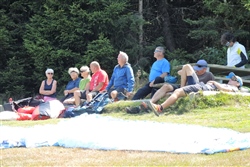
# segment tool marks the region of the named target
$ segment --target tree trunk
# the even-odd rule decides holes
[[[162,14],[162,18],[163,24],[162,22],[163,27],[162,31],[165,43],[167,49],[171,52],[175,50],[175,43],[171,29],[170,17],[168,11],[168,4],[167,0],[161,0],[159,6],[159,10],[161,11],[160,13]]]
[[[139,58],[143,57],[142,56],[143,44],[142,45],[143,41],[143,26],[141,23],[139,26],[139,32],[140,30],[139,35]],[[140,19],[143,19],[143,0],[139,0],[139,10],[138,8],[139,12]]]

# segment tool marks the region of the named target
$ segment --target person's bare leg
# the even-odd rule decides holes
[[[194,68],[189,64],[187,64],[183,66],[181,71],[179,72],[178,72],[181,76],[181,82],[180,87],[182,87],[186,85],[187,80],[187,76],[194,76],[192,75],[196,72],[192,69]]]
[[[80,104],[80,97],[81,95],[79,90],[75,91],[74,93],[75,105],[78,107]]]
[[[87,102],[91,102],[93,98],[92,94],[90,93],[89,92],[86,96]]]
[[[177,89],[176,89],[172,95],[161,104],[161,105],[163,109],[168,107],[175,103],[180,97],[186,96],[186,95],[183,89],[181,88]]]
[[[166,93],[173,91],[173,86],[169,84],[165,83],[167,84],[164,84],[161,88],[156,91],[154,95],[150,101],[153,103],[155,103],[166,95]]]
[[[113,90],[110,95],[111,95],[111,97],[114,101],[117,96],[118,92],[115,90]]]

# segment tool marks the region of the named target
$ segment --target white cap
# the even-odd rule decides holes
[[[77,72],[75,73],[79,74],[79,72],[78,68],[74,67],[70,67],[72,68],[69,68],[68,73],[71,74],[71,72]]]

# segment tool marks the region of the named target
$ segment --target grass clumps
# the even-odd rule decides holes
[[[164,108],[164,112],[168,112],[166,113],[171,114],[179,115],[192,111],[195,109],[209,109],[219,107],[235,107],[239,106],[242,107],[250,107],[250,96],[241,96],[243,95],[230,94],[221,92],[214,95],[204,95],[200,92],[199,92],[192,98],[190,98],[190,96],[183,97],[177,100],[177,102],[173,105],[165,109]],[[121,101],[109,104],[105,107],[103,112],[106,113],[118,113],[120,112],[125,113],[125,108],[128,107],[136,107],[140,106],[141,102],[142,101]],[[160,104],[166,100],[166,98],[163,98],[157,103]]]
[[[177,114],[177,115],[194,110],[195,109],[203,109],[221,107],[226,106],[230,106],[234,107],[238,106],[245,107],[250,107],[250,96],[246,96],[230,94],[225,93],[221,92],[214,95],[208,95],[204,96],[201,92],[194,96],[194,98],[190,98],[190,96],[188,96],[178,99],[176,103],[173,105],[165,109],[164,111],[168,112],[171,114]],[[166,97],[158,102],[159,104],[166,100]]]

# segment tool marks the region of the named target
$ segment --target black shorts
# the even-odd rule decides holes
[[[118,93],[121,92],[125,95],[126,95],[127,91],[125,88],[120,88],[122,87],[117,88],[113,88],[113,87],[109,89],[108,94],[111,99],[111,95],[110,95],[112,91],[116,90]]]
[[[173,91],[174,91],[179,88],[180,88],[180,85],[178,84],[173,84],[167,83],[169,84],[173,87]]]
[[[80,99],[86,99],[86,91],[85,90],[81,90],[80,93],[81,97],[80,95]],[[94,97],[100,92],[98,91],[90,91],[92,92],[88,92],[92,94],[92,97]]]

